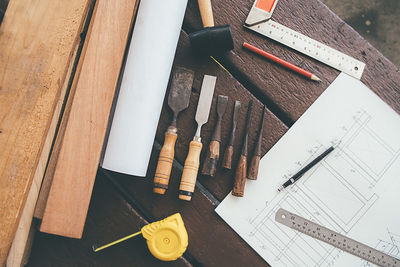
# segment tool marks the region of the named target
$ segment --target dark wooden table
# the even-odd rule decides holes
[[[34,266],[268,266],[213,210],[231,190],[233,182],[233,171],[219,170],[214,178],[199,176],[194,196],[191,202],[180,201],[177,196],[183,163],[196,126],[194,119],[203,74],[217,75],[217,84],[209,122],[202,128],[203,147],[207,147],[216,118],[215,101],[218,94],[229,95],[229,104],[223,121],[222,142],[224,149],[230,132],[233,101],[240,100],[243,104],[235,147],[239,150],[245,119],[245,109],[250,99],[254,99],[254,119],[251,123],[250,142],[250,152],[253,147],[264,103],[268,109],[265,115],[265,125],[262,149],[264,155],[340,73],[323,64],[299,54],[275,42],[250,32],[242,27],[254,0],[213,0],[213,6],[216,25],[231,24],[236,49],[218,59],[232,75],[227,73],[210,59],[196,57],[191,53],[187,34],[202,27],[196,0],[189,0],[174,64],[192,68],[196,73],[189,108],[179,117],[178,126],[180,133],[176,146],[176,160],[173,167],[169,188],[165,196],[152,194],[152,181],[159,152],[171,114],[165,102],[160,118],[154,147],[146,178],[128,176],[99,169],[82,240],[76,240],[40,233],[36,233],[29,265]],[[367,63],[361,80],[393,108],[396,112],[400,114],[400,73],[396,67],[357,33],[318,0],[304,0],[298,1],[280,0],[273,16],[274,20]],[[160,262],[151,255],[142,236],[135,238],[95,254],[90,247],[95,243],[103,244],[137,231],[147,223],[166,217],[176,212],[181,213],[189,235],[189,246],[184,256],[173,262]],[[322,79],[322,83],[315,83],[240,48],[244,41],[248,41],[289,61],[310,70]],[[235,164],[239,155],[235,153]]]

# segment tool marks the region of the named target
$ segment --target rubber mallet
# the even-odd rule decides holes
[[[211,0],[198,0],[198,3],[202,20],[203,25],[204,29],[191,33],[189,36],[192,48],[195,52],[200,54],[207,55],[219,55],[229,51],[233,49],[233,42],[231,29],[230,25],[216,26],[214,24],[213,14],[212,9]]]

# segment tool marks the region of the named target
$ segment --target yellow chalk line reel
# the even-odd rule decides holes
[[[152,255],[157,258],[164,261],[173,261],[180,257],[185,252],[188,245],[188,237],[187,232],[180,214],[177,213],[162,220],[144,226],[139,232],[132,234],[100,247],[93,246],[94,253],[131,238],[140,234],[146,239],[147,245]]]

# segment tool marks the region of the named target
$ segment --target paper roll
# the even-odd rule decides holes
[[[158,0],[146,0],[140,2],[131,42],[118,98],[102,165],[105,169],[137,176],[145,176],[148,165],[163,101],[171,70],[174,57],[187,4],[187,0],[162,1]]]

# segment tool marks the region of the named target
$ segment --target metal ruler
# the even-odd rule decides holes
[[[347,237],[313,222],[281,208],[275,213],[275,220],[280,223],[314,238],[318,239],[342,250],[366,260],[379,266],[386,266],[391,267],[400,266],[400,260],[379,251],[366,245],[351,239]]]
[[[278,0],[256,0],[246,20],[244,27],[245,27],[271,39],[283,44],[323,63],[358,79],[362,78],[361,77],[366,64],[337,50],[332,48],[276,22],[268,18],[270,18]],[[265,2],[274,2],[272,8],[263,10],[267,5],[261,3]]]

